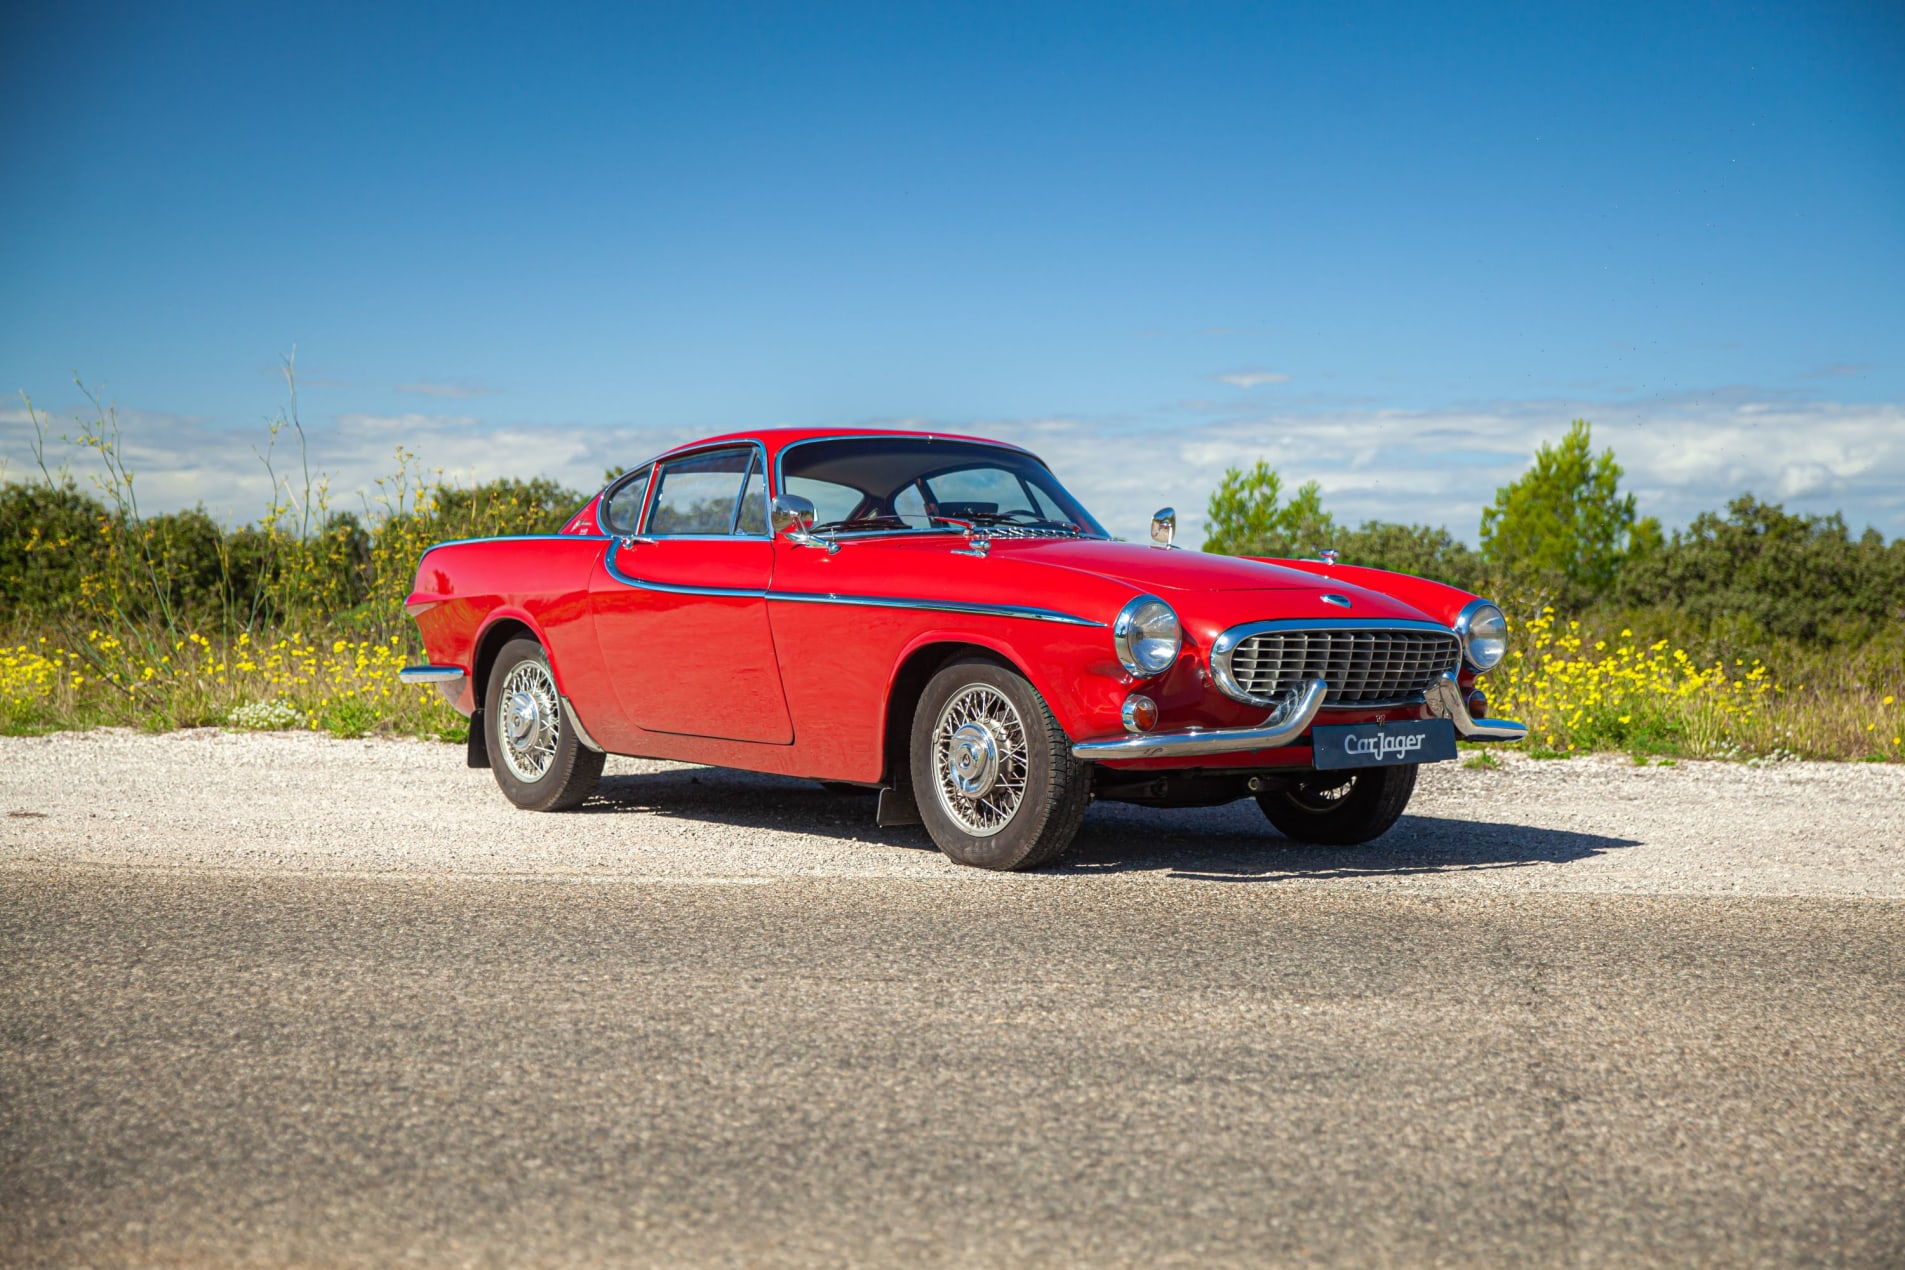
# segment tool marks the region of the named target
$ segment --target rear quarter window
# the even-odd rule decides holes
[[[634,534],[637,530],[650,479],[651,469],[644,469],[611,489],[601,502],[598,517],[603,531],[610,534]]]

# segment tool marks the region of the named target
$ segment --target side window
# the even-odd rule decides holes
[[[752,446],[699,454],[659,465],[655,478],[655,491],[643,532],[652,536],[689,535],[727,535],[733,531],[738,499],[756,454]]]
[[[861,491],[843,484],[812,478],[795,476],[787,478],[785,492],[807,498],[814,503],[816,510],[816,524],[832,524],[845,522],[859,506],[865,496]]]
[[[735,526],[735,532],[747,535],[766,536],[769,531],[765,474],[760,456],[756,451],[742,490],[740,507]]]
[[[651,469],[644,469],[613,490],[601,505],[600,520],[602,529],[608,534],[633,534],[638,530],[640,516],[650,480]]]

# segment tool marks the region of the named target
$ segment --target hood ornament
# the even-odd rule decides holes
[[[1321,595],[1322,602],[1347,609],[1352,608],[1352,602],[1347,596],[1337,593],[1325,593]]]

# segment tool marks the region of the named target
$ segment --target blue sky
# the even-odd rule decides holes
[[[397,443],[456,473],[547,472],[581,485],[663,442],[766,423],[905,422],[1029,440],[1122,533],[1160,502],[1195,512],[1223,465],[1267,456],[1293,478],[1318,478],[1341,515],[1437,521],[1472,539],[1478,507],[1578,413],[1621,455],[1644,506],[1673,524],[1743,488],[1905,535],[1905,9],[1891,4],[1503,7],[682,5],[589,8],[10,6],[1,21],[0,388],[23,390],[67,428],[76,368],[121,407],[151,500],[246,518],[261,504],[260,422],[282,404],[276,361],[295,344],[315,454],[346,490],[385,469]],[[0,415],[0,443],[17,473],[28,425],[11,404]]]

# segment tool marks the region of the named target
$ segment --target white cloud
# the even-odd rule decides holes
[[[305,420],[310,470],[335,508],[359,510],[376,503],[382,479],[387,490],[402,465],[398,451],[407,453],[411,477],[469,483],[504,476],[550,476],[580,491],[594,491],[608,466],[633,462],[690,438],[678,430],[534,423],[490,423],[462,414],[377,415],[353,412],[331,421]],[[302,484],[304,465],[295,434],[284,429],[274,442],[264,427],[225,428],[190,417],[120,410],[123,455],[134,472],[141,508],[155,512],[200,504],[228,523],[254,520],[270,506],[274,480],[280,490]],[[32,428],[24,410],[0,411],[0,462],[8,479],[24,479],[36,470],[32,454]],[[59,442],[59,435],[77,431],[73,419],[56,416],[46,420],[50,436],[46,461],[56,471],[63,460],[83,488],[102,472],[95,456]]]
[[[444,384],[428,382],[412,382],[396,385],[397,392],[449,399],[462,399],[490,395],[498,391],[492,388],[465,384]]]
[[[1672,528],[1746,490],[1804,512],[1844,511],[1855,531],[1870,522],[1889,536],[1905,536],[1905,405],[1784,401],[1738,391],[1672,400],[1611,404],[1562,401],[1507,402],[1433,411],[1351,409],[1209,414],[1180,411],[1152,419],[842,420],[879,426],[936,428],[1015,441],[1039,453],[1115,534],[1141,539],[1150,513],[1164,504],[1177,507],[1186,542],[1200,542],[1205,501],[1226,467],[1267,460],[1292,485],[1315,478],[1340,521],[1375,519],[1441,524],[1472,543],[1483,507],[1499,487],[1524,471],[1539,444],[1557,439],[1575,416],[1592,419],[1596,448],[1613,446],[1642,509]],[[334,505],[352,507],[396,471],[398,446],[415,456],[416,472],[467,482],[501,476],[550,476],[578,490],[593,490],[606,467],[637,462],[690,436],[678,429],[484,421],[462,414],[357,415],[307,425],[312,471],[327,472]],[[155,510],[200,503],[227,520],[251,520],[267,506],[272,487],[260,455],[267,439],[262,428],[228,429],[183,417],[121,411],[127,458],[137,473],[142,506]],[[0,456],[14,479],[33,471],[30,424],[23,409],[0,410]],[[293,438],[281,434],[272,462],[279,477],[301,469]],[[71,431],[71,420],[52,419],[51,432]]]
[[[1154,507],[1174,505],[1187,541],[1200,541],[1206,499],[1226,468],[1267,460],[1292,485],[1314,478],[1340,521],[1381,520],[1440,524],[1473,543],[1481,512],[1496,490],[1525,471],[1538,445],[1558,439],[1575,416],[1592,420],[1595,448],[1613,447],[1643,512],[1675,527],[1747,490],[1805,513],[1843,510],[1855,531],[1870,522],[1889,536],[1905,535],[1905,405],[1745,401],[1615,405],[1561,402],[1504,403],[1476,409],[1431,411],[1369,410],[1267,414],[1166,427],[1108,427],[1081,419],[973,424],[967,429],[1019,442],[1041,453],[1115,534],[1138,537]]]
[[[1289,381],[1290,375],[1280,372],[1247,371],[1220,374],[1213,377],[1218,382],[1244,389],[1249,389],[1268,384],[1281,384]]]

